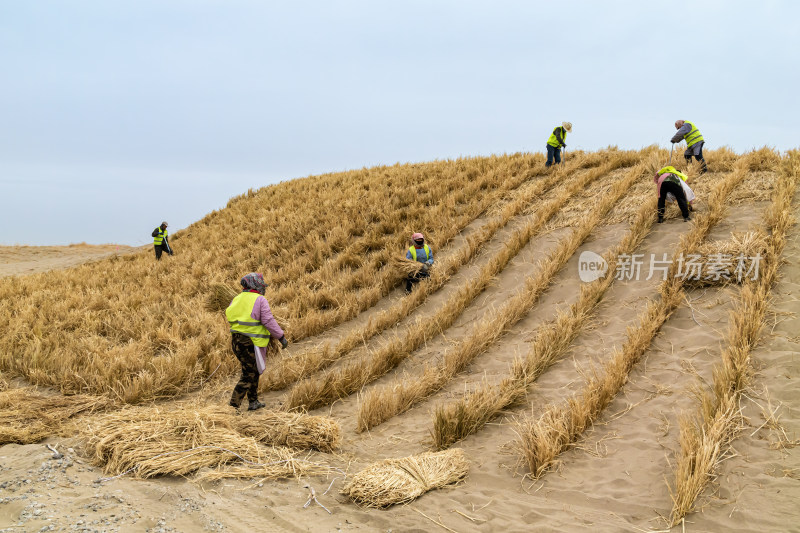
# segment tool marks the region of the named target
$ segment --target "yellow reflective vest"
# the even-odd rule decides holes
[[[560,129],[561,131],[561,135],[562,141],[565,141],[567,133],[563,127],[559,126],[554,129],[552,134],[548,139],[547,144],[556,148],[560,148],[562,145],[558,141],[556,135],[556,131]]]
[[[248,292],[242,292],[236,296],[226,310],[226,317],[231,326],[230,331],[242,334],[250,338],[255,346],[264,347],[268,345],[270,338],[270,332],[262,323],[253,319],[251,315],[256,300],[260,295],[256,293]]]
[[[409,251],[411,254],[413,260],[416,261],[417,259],[417,249],[413,246],[409,247]],[[427,261],[430,257],[430,249],[428,245],[424,243],[425,260]]]
[[[683,136],[688,148],[697,143],[704,140],[697,127],[693,123],[689,121],[684,121],[691,126],[690,132]]]
[[[685,182],[687,181],[687,176],[684,174],[678,171],[672,166],[665,166],[658,171],[658,175],[661,175],[665,173],[670,173],[678,177]]]
[[[158,246],[162,244],[168,233],[167,229],[163,229],[159,226],[157,229],[158,233],[154,239],[154,246]]]

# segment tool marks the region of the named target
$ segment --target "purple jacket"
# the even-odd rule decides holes
[[[283,337],[284,333],[273,316],[269,305],[265,297],[261,295],[259,295],[256,300],[252,311],[251,312],[251,318],[260,322],[267,328],[274,339],[279,339]]]

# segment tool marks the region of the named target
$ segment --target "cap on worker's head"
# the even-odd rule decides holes
[[[169,224],[165,221],[162,221],[161,225],[163,226],[167,226]]]
[[[412,234],[412,240],[424,240],[424,237],[422,233],[416,233]]]
[[[268,286],[265,282],[261,273],[252,272],[241,278],[240,282],[242,286],[245,290],[255,290],[263,295],[266,287]]]
[[[571,132],[572,128],[572,126],[571,122],[562,122],[562,126],[566,131]]]
[[[675,123],[675,128],[678,129],[679,129],[684,125],[685,121],[683,120],[677,120]]]

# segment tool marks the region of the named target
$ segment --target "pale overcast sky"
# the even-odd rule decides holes
[[[465,1],[338,1],[0,0],[0,244],[151,243],[150,231],[163,219],[179,230],[248,189],[307,175],[384,164],[522,151],[542,152],[551,129],[565,119],[574,123],[568,149],[637,148],[655,143],[667,146],[677,118],[694,120],[706,138],[708,150],[727,145],[739,152],[766,145],[783,150],[799,147],[798,74],[800,2],[792,1]]]

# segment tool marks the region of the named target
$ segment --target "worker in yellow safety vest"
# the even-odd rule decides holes
[[[546,167],[550,167],[553,163],[557,164],[561,164],[561,148],[565,148],[567,146],[565,142],[567,132],[571,132],[572,128],[572,124],[569,122],[563,122],[561,126],[554,129],[547,141],[546,147],[547,149],[547,156]]]
[[[683,140],[686,142],[687,148],[684,154],[685,158],[688,164],[694,156],[701,164],[701,173],[707,172],[707,165],[702,152],[704,144],[704,139],[695,124],[689,121],[681,120],[675,122],[676,133],[671,139],[672,144],[677,143]]]
[[[422,263],[422,267],[417,273],[409,275],[406,279],[406,292],[410,293],[414,284],[418,283],[422,279],[429,277],[429,269],[434,263],[433,252],[430,247],[426,242],[422,233],[414,233],[411,238],[411,245],[406,254],[406,258],[410,260]]]
[[[230,400],[230,405],[238,409],[246,395],[249,401],[248,410],[256,410],[265,406],[258,398],[258,381],[265,368],[267,348],[272,337],[277,338],[283,350],[289,345],[284,333],[272,314],[270,307],[264,295],[267,286],[261,274],[253,272],[246,275],[240,281],[243,291],[235,297],[225,311],[232,336],[232,349],[242,367],[242,375],[235,387]]]
[[[155,256],[157,260],[160,260],[162,253],[166,252],[170,255],[174,255],[168,241],[168,234],[167,229],[168,225],[166,221],[163,221],[160,226],[154,229],[151,235],[154,239]]]

